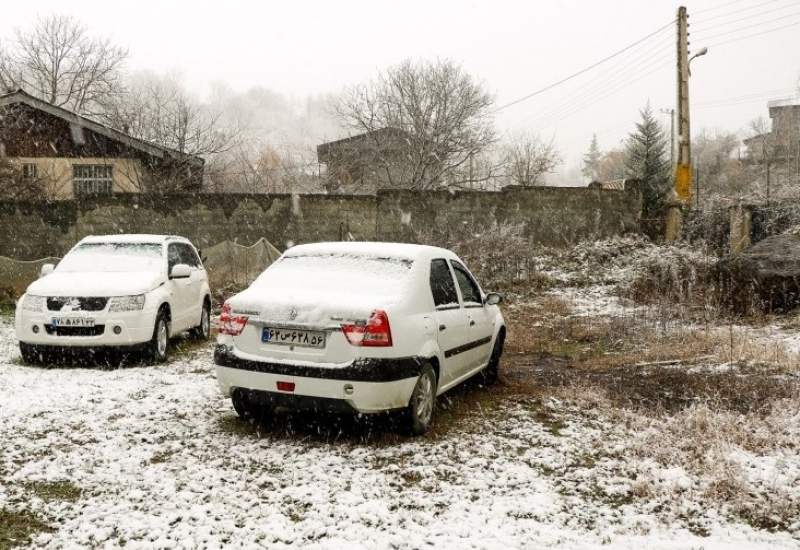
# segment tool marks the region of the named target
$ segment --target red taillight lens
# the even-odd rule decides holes
[[[276,384],[278,390],[281,391],[290,392],[294,392],[295,388],[295,382],[277,381]]]
[[[342,324],[342,330],[349,343],[356,346],[375,347],[385,347],[392,346],[392,339],[389,321],[386,313],[382,310],[376,310],[372,314],[366,324]]]
[[[237,336],[241,333],[246,325],[248,320],[248,316],[235,316],[231,314],[231,307],[227,302],[223,304],[221,313],[219,319],[219,334],[223,334]]]

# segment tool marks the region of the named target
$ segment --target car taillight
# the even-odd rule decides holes
[[[223,334],[237,336],[242,332],[248,320],[248,316],[236,316],[231,314],[231,306],[227,302],[223,304],[219,320],[219,334]]]
[[[342,324],[342,330],[349,343],[356,346],[383,347],[392,346],[392,339],[389,321],[386,312],[382,310],[376,310],[372,314],[366,324]]]

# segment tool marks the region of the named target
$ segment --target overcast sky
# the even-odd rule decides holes
[[[338,91],[344,87],[370,78],[380,69],[409,57],[452,58],[485,83],[501,106],[573,73],[670,23],[679,4],[664,0],[586,1],[478,1],[406,0],[402,2],[341,0],[331,1],[157,1],[31,0],[4,3],[0,37],[10,37],[15,27],[28,26],[38,14],[67,13],[82,20],[92,29],[131,49],[129,68],[180,72],[195,91],[205,94],[211,81],[224,81],[238,91],[259,85],[296,97]],[[692,49],[712,44],[708,55],[693,62],[691,85],[693,132],[705,127],[740,130],[755,116],[766,116],[766,100],[790,95],[800,76],[800,25],[750,38],[744,37],[800,21],[800,2],[793,0],[688,0],[687,4],[693,25]],[[577,79],[502,111],[497,121],[504,130],[526,129],[554,139],[567,158],[565,169],[575,166],[596,131],[602,148],[616,147],[632,126],[637,109],[649,101],[655,110],[675,105],[674,26],[670,26],[633,49]]]

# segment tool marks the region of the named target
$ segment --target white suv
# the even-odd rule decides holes
[[[124,347],[131,346],[144,347],[155,361],[164,361],[167,356],[170,336],[190,329],[197,338],[208,339],[210,331],[210,292],[207,275],[197,251],[187,239],[181,237],[150,235],[88,236],[74,246],[55,267],[51,264],[43,265],[41,277],[30,285],[17,304],[15,326],[23,360],[30,362],[41,360],[46,352],[67,348]]]
[[[358,411],[362,414],[404,409],[411,433],[424,433],[432,421],[436,396],[479,372],[488,384],[496,380],[506,329],[498,304],[502,297],[497,293],[485,294],[461,260],[452,251],[428,246],[381,243],[321,243],[290,248],[248,288],[223,304],[215,359],[219,384],[240,416],[263,415],[277,406]]]

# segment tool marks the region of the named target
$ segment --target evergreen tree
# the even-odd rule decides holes
[[[661,126],[654,116],[649,104],[641,112],[641,121],[636,124],[636,131],[630,134],[626,142],[625,159],[625,167],[626,177],[639,179],[641,182],[645,215],[653,215],[661,208],[670,191],[671,169],[669,164],[668,141]]]
[[[590,182],[598,180],[599,176],[599,170],[602,154],[599,148],[596,134],[594,134],[588,152],[584,155],[582,173]]]

